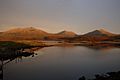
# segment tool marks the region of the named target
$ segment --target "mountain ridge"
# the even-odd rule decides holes
[[[63,35],[65,37],[73,37],[77,36],[77,34],[71,31],[67,31],[66,30],[62,31],[56,34],[59,35]]]
[[[49,33],[40,29],[39,29],[32,27],[28,27],[26,28],[16,28],[5,31],[0,34],[0,37],[4,39],[15,39],[15,40],[19,39],[17,40],[22,39],[39,39],[37,40],[42,39],[50,39],[54,38],[54,39],[58,38],[71,37],[75,37],[76,34],[74,32],[68,31],[63,32],[65,31],[61,31],[61,34],[60,32],[58,33]]]
[[[112,33],[104,29],[98,29],[100,30],[95,30],[87,33],[83,35],[86,36],[116,36],[117,34]]]
[[[107,38],[109,37],[118,35],[119,34],[115,34],[108,31],[104,29],[95,30],[82,35],[78,35],[75,33],[71,31],[66,31],[66,30],[56,33],[49,33],[40,29],[39,29],[32,27],[29,27],[25,28],[16,28],[12,29],[2,32],[0,32],[0,39],[11,40],[56,40],[64,38],[79,38],[80,36],[80,39],[89,39],[86,37],[93,37],[98,39],[103,38]]]

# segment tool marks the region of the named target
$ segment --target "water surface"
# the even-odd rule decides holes
[[[119,64],[120,58],[120,48],[114,48],[100,49],[96,49],[80,46],[71,46],[67,47],[49,47],[43,48],[37,51],[34,52],[38,54],[33,57],[31,56],[27,57],[17,58],[3,66],[3,79],[6,80],[78,80],[79,77],[84,75],[85,76],[88,78],[92,78],[96,73],[103,73],[120,70],[120,62]]]

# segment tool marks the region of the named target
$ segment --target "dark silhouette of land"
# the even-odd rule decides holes
[[[9,46],[5,47],[5,48],[0,48],[0,80],[3,80],[3,75],[4,75],[4,65],[8,64],[10,62],[14,60],[16,61],[16,63],[22,60],[22,57],[29,57],[30,56],[34,57],[34,55],[35,53],[34,52],[25,51],[25,48],[23,49],[23,47],[21,49],[23,49],[22,51],[20,50],[20,45],[19,48],[14,48],[13,46],[12,48],[9,48]],[[18,46],[15,46],[18,47]],[[8,42],[7,42],[8,43]],[[17,45],[18,45],[18,44]]]
[[[120,71],[116,72],[109,72],[105,74],[99,75],[101,74],[96,74],[94,79],[87,79],[83,76],[78,79],[79,80],[120,80]]]

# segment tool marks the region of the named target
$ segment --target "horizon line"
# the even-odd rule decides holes
[[[91,30],[87,32],[80,34],[71,30],[67,30],[65,29],[55,32],[51,32],[47,31],[42,28],[36,27],[38,26],[34,27],[30,26],[31,27],[11,27],[6,29],[0,30],[0,32],[4,32],[14,29],[19,29],[32,28],[44,31],[48,33],[58,33],[64,31],[74,32],[76,34],[80,35],[84,34],[97,30],[104,30],[108,32],[110,32],[114,34],[120,34],[120,33],[116,33],[108,30],[109,29],[102,28]]]

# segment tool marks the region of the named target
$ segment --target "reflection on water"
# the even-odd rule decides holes
[[[32,58],[28,56],[34,56],[34,53],[33,54],[27,53],[19,53],[19,54],[14,51],[10,51],[6,50],[4,51],[0,51],[0,62],[1,60],[0,69],[0,79],[3,80],[4,77],[4,80],[78,80],[79,77],[83,75],[83,76],[92,77],[94,74],[99,73],[104,73],[114,71],[119,71],[120,69],[120,62],[119,64],[120,58],[120,48],[114,46],[109,46],[103,45],[105,46],[85,46],[87,47],[83,46],[58,47],[49,47],[43,48],[39,50],[35,51],[38,55]],[[106,50],[107,48],[107,52]]]
[[[16,63],[20,61],[21,59],[22,61],[22,57],[28,57],[32,55],[33,58],[34,56],[34,51],[33,53],[25,52],[21,52],[17,50],[13,51],[14,50],[6,50],[2,49],[4,50],[0,49],[0,63],[1,61],[0,68],[0,79],[3,80],[3,70],[5,65],[14,60],[16,61]]]
[[[106,43],[100,43],[96,44],[84,45],[82,45],[91,49],[98,50],[110,50],[114,48],[120,48],[120,44],[114,44],[110,43],[112,44]],[[79,44],[78,43],[78,45],[79,45]]]

